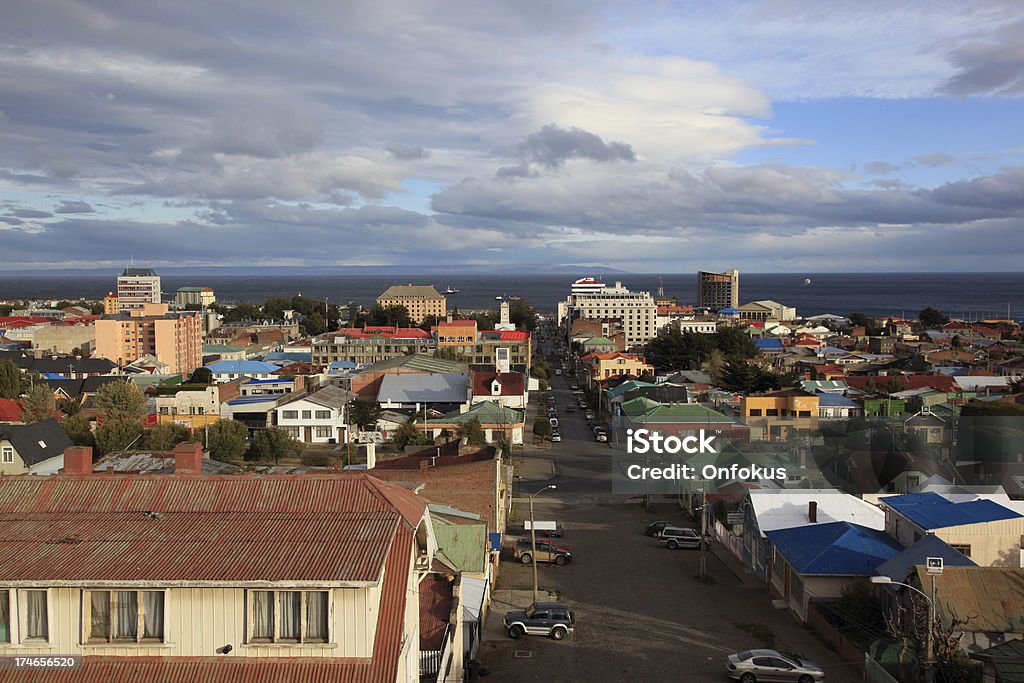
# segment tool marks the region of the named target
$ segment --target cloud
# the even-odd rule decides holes
[[[957,70],[956,74],[947,80],[941,89],[943,93],[956,96],[986,95],[1019,96],[1024,93],[1024,20],[1003,27],[988,41],[971,41],[955,49],[950,57]]]
[[[636,160],[636,156],[632,148],[626,143],[612,141],[605,143],[599,136],[577,127],[563,129],[553,123],[544,126],[537,132],[530,135],[517,146],[518,153],[527,160],[551,167],[557,167],[567,160],[576,159],[587,159],[600,162],[625,161],[631,162]]]
[[[937,167],[951,165],[957,163],[957,160],[952,156],[942,153],[932,153],[913,157],[909,161],[909,163],[920,166],[933,167]]]
[[[57,214],[75,214],[94,213],[95,209],[87,202],[75,200],[64,200],[53,210]]]
[[[880,175],[888,174],[900,169],[900,166],[883,161],[875,161],[868,163],[865,167],[865,169],[868,173]]]
[[[420,146],[408,145],[404,145],[396,143],[387,143],[384,148],[387,153],[394,159],[404,161],[409,161],[425,159],[429,158],[431,155],[430,151]]]
[[[52,216],[51,212],[33,209],[15,209],[9,214],[19,218],[33,219],[48,218]]]

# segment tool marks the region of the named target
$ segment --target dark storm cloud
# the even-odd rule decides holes
[[[87,202],[75,200],[64,200],[53,210],[57,214],[73,214],[94,213],[95,209]]]
[[[384,148],[389,155],[396,160],[407,161],[426,159],[431,156],[430,151],[422,147],[395,143],[387,143]]]
[[[519,155],[528,161],[537,163],[550,167],[557,167],[567,160],[576,159],[588,159],[600,162],[625,161],[636,161],[635,153],[629,144],[613,141],[606,143],[597,135],[577,127],[564,129],[553,123],[543,126],[539,131],[528,136],[517,148]]]
[[[957,96],[988,95],[1018,96],[1024,93],[1024,21],[1001,28],[991,40],[970,42],[952,51],[951,60],[959,71],[942,86],[941,93]]]

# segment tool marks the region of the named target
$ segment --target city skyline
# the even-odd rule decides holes
[[[148,266],[245,266],[572,264],[651,273],[734,267],[747,272],[1019,271],[1024,210],[1024,105],[1024,7],[994,0],[986,3],[810,3],[520,3],[487,7],[476,3],[250,3],[244,16],[225,4],[195,3],[142,7],[132,3],[36,2],[11,7],[0,30],[0,136],[0,246],[9,269],[122,267],[132,257]]]

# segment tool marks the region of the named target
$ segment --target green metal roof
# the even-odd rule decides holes
[[[498,405],[490,400],[473,405],[471,409],[463,413],[455,411],[440,418],[429,419],[421,424],[447,424],[456,423],[461,424],[475,418],[483,425],[515,425],[525,423],[525,412]]]
[[[615,342],[605,337],[601,336],[597,336],[584,341],[582,344],[584,347],[591,346],[615,346]]]
[[[202,352],[211,354],[218,353],[231,353],[244,351],[244,348],[221,344],[210,344],[208,345],[203,345]]]
[[[676,404],[664,405],[643,397],[638,397],[622,404],[623,412],[635,422],[648,423],[733,423],[732,419],[723,414],[699,404]]]
[[[486,524],[434,524],[434,532],[438,547],[449,560],[453,562],[457,571],[481,573],[485,571],[488,541]]]
[[[468,363],[453,361],[422,354],[412,354],[380,361],[365,368],[362,372],[371,372],[400,367],[427,372],[457,374],[468,374]]]
[[[608,397],[613,398],[638,388],[645,387],[654,387],[659,385],[638,380],[628,380],[618,386],[608,390],[605,392]]]

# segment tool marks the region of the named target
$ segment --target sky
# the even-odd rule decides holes
[[[138,2],[134,0],[36,0],[6,4],[0,24],[0,262],[5,270],[139,266],[495,265],[590,265],[653,273],[736,268],[752,272],[1020,271],[1024,253],[1024,4],[1017,0],[900,2],[865,0],[668,1],[292,0]]]

